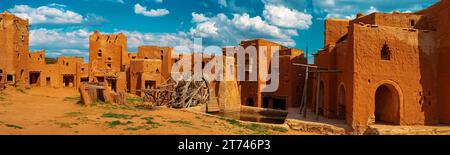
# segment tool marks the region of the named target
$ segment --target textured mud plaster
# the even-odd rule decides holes
[[[344,117],[354,129],[364,129],[369,125],[376,123],[385,123],[401,125],[419,125],[448,123],[450,119],[449,109],[450,100],[447,94],[450,90],[450,71],[449,67],[450,54],[448,54],[449,44],[449,12],[450,4],[448,0],[444,0],[431,7],[416,13],[375,13],[365,16],[361,15],[356,19],[348,21],[349,25],[345,27],[346,20],[327,19],[325,23],[325,48],[316,54],[315,64],[322,67],[331,68],[343,71],[338,74],[322,76],[320,80],[324,82],[324,115],[333,118],[338,118],[345,113]],[[313,99],[319,94],[312,93]],[[313,83],[313,91],[318,87]],[[309,103],[312,108],[314,101]],[[386,104],[381,106],[376,104]]]
[[[304,72],[303,68],[293,65],[296,63],[306,64],[306,60],[303,54],[304,52],[300,50],[285,47],[277,43],[262,39],[258,39],[254,40],[242,41],[240,45],[245,48],[252,46],[256,47],[258,59],[260,54],[267,52],[268,56],[267,61],[269,67],[272,59],[271,54],[272,47],[279,48],[279,64],[280,72],[279,81],[280,87],[275,92],[263,93],[261,90],[262,84],[267,83],[260,78],[260,72],[256,81],[241,81],[237,83],[241,93],[241,103],[244,105],[266,108],[270,108],[287,110],[288,108],[297,106],[301,99],[299,96],[302,94],[303,82],[302,78],[299,74]],[[245,73],[247,78],[253,72],[258,71],[259,63],[259,59],[257,60],[253,60],[252,63],[256,63],[257,69],[250,70]],[[246,60],[246,63],[250,64],[250,60]],[[242,51],[236,50],[236,52],[244,52]],[[239,62],[236,58],[235,63]],[[270,67],[266,68],[270,70]],[[264,71],[268,73],[268,70]]]

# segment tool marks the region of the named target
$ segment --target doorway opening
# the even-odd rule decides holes
[[[63,77],[64,87],[74,87],[74,75],[64,75]]]
[[[378,87],[375,93],[375,123],[378,124],[400,124],[400,116],[399,112],[400,106],[400,102],[399,95],[397,90],[394,86],[386,84],[385,84]]]
[[[274,99],[276,98],[272,99],[273,101],[273,105],[272,107],[273,109],[286,110],[286,100],[284,99]]]
[[[40,80],[40,72],[30,72],[29,75],[29,84],[32,86],[39,86]]]

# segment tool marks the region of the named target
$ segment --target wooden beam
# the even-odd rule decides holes
[[[316,119],[317,121],[319,118],[319,106],[320,102],[319,104],[320,96],[320,87],[321,83],[320,80],[321,82],[320,77],[320,73],[318,73],[317,76],[316,96],[316,105],[315,109]]]

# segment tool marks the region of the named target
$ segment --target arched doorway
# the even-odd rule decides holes
[[[247,106],[254,106],[254,100],[251,98],[247,98],[246,103]]]
[[[338,97],[338,101],[337,114],[338,119],[343,120],[347,119],[346,118],[346,94],[344,85],[340,85],[338,95],[339,93]]]
[[[393,86],[389,84],[383,84],[378,87],[375,93],[375,123],[380,124],[400,124],[400,99],[399,94],[396,88]]]

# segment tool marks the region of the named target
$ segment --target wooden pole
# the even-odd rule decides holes
[[[319,103],[320,105],[319,101],[321,96],[320,95],[320,72],[318,72],[317,75],[317,84],[316,89],[317,87],[316,92],[316,106],[315,108],[316,120],[320,119],[319,118]]]
[[[303,90],[301,103],[300,108],[300,115],[302,112],[304,107],[305,108],[306,108],[307,98],[307,84],[309,76],[309,69],[307,66],[305,72],[304,86]]]

